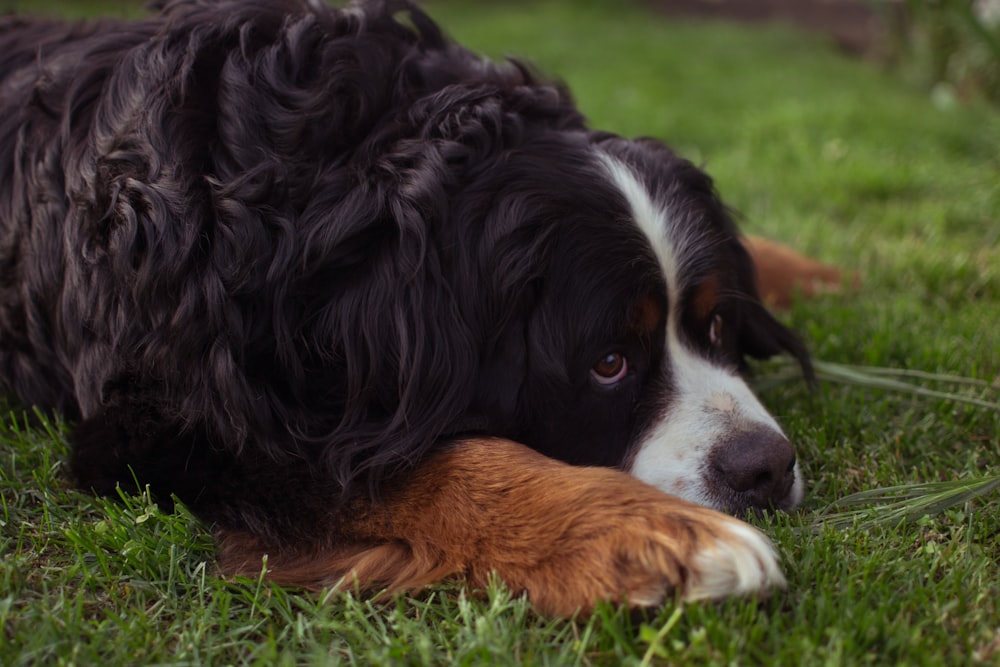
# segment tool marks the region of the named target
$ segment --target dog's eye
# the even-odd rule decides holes
[[[709,329],[709,339],[711,344],[716,347],[720,347],[722,342],[723,320],[720,314],[715,314],[711,321]]]
[[[612,385],[624,378],[628,371],[628,364],[625,356],[620,353],[610,353],[605,356],[592,367],[591,372],[592,377],[599,383],[603,385]]]

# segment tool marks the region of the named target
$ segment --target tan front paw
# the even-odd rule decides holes
[[[605,513],[599,510],[573,517],[579,522],[550,543],[550,553],[528,556],[520,563],[508,563],[496,570],[516,590],[525,590],[540,612],[565,616],[592,609],[598,600],[621,601],[633,607],[654,607],[672,596],[685,600],[719,599],[730,596],[763,595],[786,584],[773,546],[765,535],[751,525],[715,511],[694,505],[654,490],[641,502],[630,499]]]

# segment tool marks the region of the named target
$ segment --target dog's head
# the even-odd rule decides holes
[[[793,446],[745,383],[746,359],[790,352],[809,370],[808,356],[801,342],[762,306],[755,287],[754,269],[728,212],[718,198],[707,175],[654,140],[628,141],[608,135],[569,133],[519,146],[475,184],[476,200],[463,215],[485,231],[472,244],[481,263],[476,278],[486,323],[478,385],[470,422],[488,432],[517,439],[549,455],[576,464],[618,466],[656,487],[698,503],[739,514],[758,508],[792,509],[804,494]],[[459,192],[454,199],[460,207],[472,200]]]

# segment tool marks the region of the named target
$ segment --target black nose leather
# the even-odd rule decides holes
[[[712,454],[711,465],[719,483],[744,496],[753,507],[763,508],[773,506],[786,497],[794,483],[795,454],[793,446],[784,436],[770,428],[761,427],[739,433],[717,447]]]

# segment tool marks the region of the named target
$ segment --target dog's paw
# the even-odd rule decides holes
[[[786,584],[774,548],[766,536],[750,525],[717,512],[676,501],[677,505],[653,522],[625,520],[616,532],[608,536],[616,576],[610,582],[610,589],[603,592],[602,597],[624,601],[634,607],[657,606],[672,595],[687,601],[720,599],[732,596],[753,595],[764,596]],[[663,500],[663,505],[674,505],[676,499]],[[606,545],[594,544],[595,549],[604,549]]]
[[[751,525],[719,512],[686,502],[625,477],[606,476],[600,485],[591,486],[590,507],[580,511],[567,504],[554,520],[546,521],[549,532],[538,534],[531,542],[533,548],[522,551],[525,559],[509,559],[496,570],[515,590],[524,590],[540,612],[564,616],[591,609],[601,599],[636,607],[651,607],[671,598],[686,600],[720,599],[731,596],[754,595],[762,597],[786,584],[771,540]]]
[[[449,502],[451,506],[464,506],[462,524],[471,530],[455,560],[473,584],[482,585],[494,571],[514,591],[524,591],[540,612],[562,616],[590,610],[602,599],[635,607],[654,607],[667,599],[700,600],[745,595],[763,596],[785,584],[774,548],[768,538],[753,526],[726,514],[669,495],[622,472],[608,469],[576,467],[554,462],[534,453],[508,447],[505,451],[519,458],[488,468],[462,469],[463,491]],[[432,544],[460,544],[443,535]],[[439,517],[446,511],[443,504],[427,515]],[[482,517],[468,511],[469,506],[486,510]],[[488,477],[496,471],[503,471],[503,480]]]
[[[773,589],[784,587],[786,582],[779,565],[777,555],[771,542],[763,533],[746,523],[724,517],[727,521],[723,530],[719,531],[714,540],[704,544],[694,556],[693,569],[694,575],[685,585],[681,595],[685,600],[718,599],[734,595],[758,594],[765,595]]]

